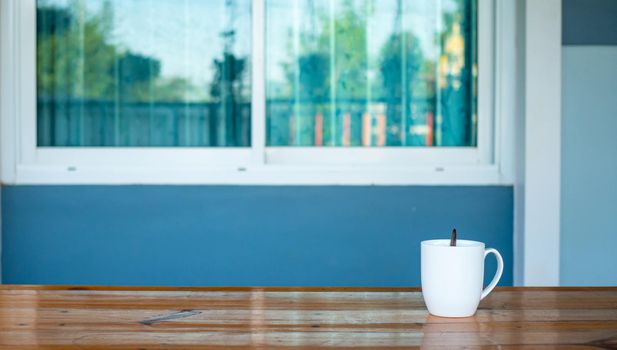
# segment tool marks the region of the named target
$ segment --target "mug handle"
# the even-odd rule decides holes
[[[503,260],[501,255],[496,249],[492,248],[487,248],[489,249],[485,249],[484,256],[485,259],[488,254],[493,253],[497,259],[497,270],[492,280],[486,288],[482,292],[480,300],[484,299],[488,294],[492,291],[499,281],[502,275],[503,269]]]

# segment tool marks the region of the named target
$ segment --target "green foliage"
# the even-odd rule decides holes
[[[54,15],[43,15],[38,27],[37,54],[37,81],[39,94],[61,98],[75,97],[94,98],[108,97],[113,94],[113,88],[114,76],[108,73],[113,70],[116,55],[115,48],[107,43],[96,19],[85,20],[75,16],[66,9],[58,8],[38,9],[37,13],[50,13]]]
[[[359,11],[352,1],[345,1],[331,23],[329,14],[319,14],[319,28],[314,30],[317,35],[312,35],[305,33],[300,34],[301,53],[290,63],[283,63],[289,85],[288,91],[293,95],[297,92],[301,99],[325,101],[329,96],[333,85],[338,99],[367,99],[368,70],[374,68],[380,73],[371,92],[375,98],[394,97],[401,98],[402,88],[402,79],[401,69],[403,62],[403,51],[400,46],[405,45],[406,73],[407,81],[412,80],[419,71],[426,67],[429,62],[424,59],[418,40],[411,32],[402,33],[396,30],[392,32],[386,42],[380,50],[379,57],[373,58],[368,56],[368,19],[366,11]],[[292,45],[288,45],[291,58],[296,57]],[[335,64],[333,77],[331,63]],[[332,85],[331,77],[336,81]],[[332,43],[334,51],[331,56]]]
[[[213,64],[214,66],[214,72],[213,83],[211,84],[210,93],[213,99],[217,101],[229,99],[231,101],[235,100],[235,96],[240,96],[242,87],[241,84],[242,76],[248,61],[244,58],[239,58],[229,52],[224,52],[222,60],[215,59]]]
[[[342,98],[362,98],[366,96],[367,70],[367,32],[366,19],[357,13],[351,3],[346,3],[342,11],[334,21],[334,32],[336,37],[334,57],[336,66],[335,75],[336,85],[337,89],[336,94]],[[326,40],[320,40],[323,44]]]
[[[109,36],[112,31],[113,10],[108,0],[104,3],[99,14],[86,14],[82,1],[74,1],[67,7],[37,6],[37,88],[40,97],[52,97],[56,99],[80,98],[87,99],[110,100],[118,99],[132,102],[161,101],[176,102],[185,100],[187,96],[198,95],[197,90],[188,80],[180,78],[167,79],[161,78],[161,63],[158,59],[134,53],[113,43]]]
[[[403,91],[403,84],[416,83],[425,83],[416,77],[421,69],[426,66],[428,62],[424,58],[417,38],[408,32],[405,33],[392,33],[383,47],[380,54],[380,66],[382,89],[382,96],[388,99],[401,99]],[[412,84],[406,87],[407,92],[412,92],[419,86]],[[400,70],[405,69],[404,74]],[[403,82],[403,74],[406,78]]]

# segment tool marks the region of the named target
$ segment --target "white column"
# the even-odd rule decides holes
[[[561,0],[526,0],[525,57],[525,155],[524,188],[524,240],[523,283],[527,286],[544,286],[559,285],[560,233],[561,114]]]

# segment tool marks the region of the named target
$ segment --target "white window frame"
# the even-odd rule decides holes
[[[500,107],[512,105],[514,90],[512,83],[513,68],[503,65],[504,56],[513,52],[514,34],[501,24],[504,16],[514,16],[503,9],[498,0],[478,0],[478,147],[382,147],[378,148],[360,147],[342,148],[320,147],[265,147],[265,139],[265,0],[252,0],[252,146],[248,148],[227,148],[223,147],[201,148],[116,147],[97,148],[36,147],[36,60],[35,0],[2,0],[0,12],[2,53],[0,64],[1,101],[0,129],[1,181],[13,184],[219,184],[372,185],[493,185],[513,183],[512,144],[508,135],[514,113]]]

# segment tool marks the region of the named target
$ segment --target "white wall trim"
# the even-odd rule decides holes
[[[513,13],[516,13],[515,36],[515,58],[516,75],[517,77],[515,89],[515,103],[514,122],[511,126],[514,131],[515,136],[513,140],[513,162],[514,166],[512,170],[514,172],[513,239],[513,254],[514,258],[513,271],[513,283],[516,287],[524,285],[524,230],[525,222],[524,197],[525,153],[525,82],[524,78],[525,68],[525,1],[516,1],[514,5]]]
[[[524,244],[523,278],[525,286],[536,286],[559,285],[560,233],[561,124],[561,65],[562,33],[561,12],[562,0],[527,0],[526,5],[525,56],[525,125],[524,224]]]
[[[17,158],[15,153],[16,147],[12,146],[17,143],[16,136],[15,118],[13,117],[16,113],[14,109],[16,107],[14,86],[16,85],[16,73],[14,70],[16,59],[16,51],[14,36],[15,26],[16,8],[12,1],[0,1],[0,108],[0,178],[1,182],[13,182],[15,179],[15,169],[17,162]]]
[[[518,74],[516,55],[517,54],[516,39],[517,30],[516,25],[517,20],[516,1],[497,1],[495,13],[496,19],[495,35],[497,39],[495,45],[496,62],[495,73],[495,115],[501,116],[495,119],[496,162],[500,167],[504,182],[513,183],[515,178],[516,164],[514,155],[516,150],[515,139],[517,135],[515,127],[517,106],[516,93]]]
[[[0,180],[7,179],[10,181],[14,180],[15,155],[12,152],[13,148],[8,148],[3,145],[8,142],[13,142],[14,133],[13,132],[12,118],[3,118],[3,116],[12,114],[11,108],[14,106],[11,102],[13,91],[9,88],[15,79],[13,72],[10,68],[13,63],[13,42],[6,39],[12,35],[14,7],[8,2],[4,1],[0,1],[0,142],[0,173]],[[1,187],[0,190],[0,285],[2,281],[2,207],[1,203],[2,199]]]
[[[96,184],[147,183],[170,184],[194,183],[211,184],[317,184],[478,185],[493,185],[512,184],[512,166],[501,166],[501,162],[507,163],[513,151],[510,141],[501,142],[501,138],[506,136],[510,122],[504,119],[513,117],[507,110],[513,98],[513,90],[505,85],[495,93],[495,85],[501,84],[501,77],[508,77],[510,67],[497,61],[507,60],[509,54],[495,49],[495,43],[504,41],[495,30],[496,11],[507,13],[495,0],[480,0],[479,62],[483,62],[479,68],[479,147],[464,150],[431,148],[406,150],[404,157],[399,156],[400,150],[386,149],[364,149],[361,157],[357,157],[358,150],[349,149],[330,152],[327,156],[316,154],[324,150],[283,149],[266,148],[263,130],[253,127],[253,147],[242,150],[200,149],[196,150],[182,149],[84,149],[36,148],[34,43],[35,31],[33,27],[35,10],[35,0],[5,0],[1,5],[9,10],[2,13],[2,43],[8,48],[7,59],[2,61],[2,151],[2,170],[0,181],[11,184],[46,184],[69,183]],[[254,106],[253,125],[261,125],[265,122],[264,88],[263,54],[265,50],[262,34],[266,25],[263,20],[264,0],[253,0],[253,9],[259,18],[253,22],[253,60],[255,67],[251,73],[254,81],[253,102]],[[306,156],[312,159],[312,163],[293,164],[294,160]],[[496,75],[494,67],[503,71]]]

